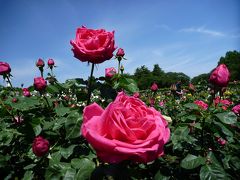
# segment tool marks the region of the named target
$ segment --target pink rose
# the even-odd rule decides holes
[[[36,66],[40,68],[43,68],[45,65],[44,61],[43,61],[40,57],[36,63]]]
[[[23,95],[26,97],[30,97],[31,95],[29,90],[27,89],[29,88],[23,88],[22,91],[23,91]]]
[[[104,111],[98,104],[94,103],[88,106],[86,106],[83,112],[83,123],[81,129],[82,134],[96,151],[99,158],[103,161],[109,163],[118,163],[125,160],[131,160],[134,162],[141,162],[146,163],[154,160],[164,154],[163,149],[164,144],[170,139],[170,132],[167,121],[163,117],[161,113],[152,108],[147,107],[144,102],[137,98],[128,96],[121,92],[120,91],[114,102],[110,103]]]
[[[223,100],[219,98],[221,97],[217,96],[214,100],[214,105],[217,106],[220,104],[221,106],[222,104],[222,109],[226,110],[233,102],[229,101],[231,100],[225,99]]]
[[[197,100],[193,102],[201,108],[201,109],[206,110],[208,108],[208,104],[207,104],[201,100]]]
[[[71,45],[73,46],[72,50],[76,58],[83,62],[89,62],[94,63],[96,64],[101,63],[112,58],[113,57],[113,53],[116,48],[115,49],[114,31],[112,32],[107,32],[106,30],[102,29],[92,30],[94,29],[87,29],[86,27],[82,27],[77,29],[76,35],[76,39],[70,41]]]
[[[152,92],[153,91],[157,91],[158,89],[158,85],[155,83],[153,83],[151,87]]]
[[[159,104],[159,106],[163,107],[165,103],[163,102],[165,101],[160,101]]]
[[[40,91],[46,90],[44,89],[47,87],[47,83],[45,79],[42,77],[36,77],[38,78],[34,78],[34,86],[35,90]]]
[[[223,146],[228,142],[222,138],[218,137],[217,138],[218,145],[219,143],[222,147]]]
[[[230,78],[230,74],[228,69],[226,65],[224,64],[220,64],[211,74],[209,80],[209,82],[220,87],[226,87],[228,84]]]
[[[116,73],[116,69],[113,67],[109,68],[106,68],[105,71],[105,77],[108,78],[112,78]]]
[[[117,57],[123,57],[125,54],[124,50],[121,48],[119,48],[116,54]]]
[[[40,136],[39,136],[35,138],[32,145],[32,150],[35,155],[39,157],[44,156],[49,150],[49,144],[48,140],[47,140]]]
[[[232,110],[235,114],[239,116],[240,114],[240,104],[237,105],[232,108]]]
[[[50,67],[54,66],[55,63],[53,59],[48,59],[48,66]]]
[[[0,75],[9,74],[11,71],[10,65],[8,63],[4,62],[0,62]]]

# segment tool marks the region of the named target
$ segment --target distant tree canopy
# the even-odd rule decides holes
[[[240,80],[240,51],[228,51],[225,56],[226,57],[221,57],[218,63],[218,65],[221,64],[225,64],[228,68],[231,74],[230,80],[232,81],[235,80]]]
[[[153,69],[152,71],[148,69],[145,65],[138,67],[133,75],[129,75],[129,73],[127,76],[132,78],[136,80],[138,84],[138,86],[140,90],[144,90],[150,88],[150,87],[153,82],[157,83],[160,88],[170,87],[170,86],[178,81],[182,81],[183,86],[184,85],[188,85],[190,81],[190,77],[185,74],[181,72],[169,72],[165,73],[160,67],[158,64],[154,64]],[[218,60],[218,65],[224,63],[228,68],[231,74],[231,81],[236,80],[240,80],[240,52],[235,50],[236,51],[230,51],[226,53],[225,57],[221,57],[219,61]],[[191,83],[196,84],[194,85],[201,84],[207,84],[211,71],[210,72],[202,74],[199,75],[191,79]]]
[[[171,84],[176,83],[176,82],[181,80],[183,84],[187,85],[189,83],[190,79],[190,77],[189,77],[183,73],[171,72],[166,73],[160,68],[158,64],[155,64],[152,71],[151,71],[145,66],[141,66],[141,67],[136,69],[134,74],[133,77],[137,82],[138,84],[139,89],[143,90],[146,89],[150,88],[150,87],[153,82],[157,83],[159,87],[163,88],[166,87],[170,87]]]

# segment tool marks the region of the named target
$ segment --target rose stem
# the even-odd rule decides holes
[[[118,60],[118,75],[120,72],[120,64],[121,60],[119,58]]]
[[[10,80],[8,75],[6,75],[7,79],[7,81],[10,85],[12,89],[13,87]]]
[[[92,80],[94,68],[94,63],[92,63],[91,72],[90,77],[88,83],[88,94],[87,105],[91,104],[90,103],[91,93],[92,89],[91,85],[92,87]]]

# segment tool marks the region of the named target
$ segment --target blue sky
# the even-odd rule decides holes
[[[71,49],[70,40],[75,38],[75,34],[77,27],[84,25],[89,28],[96,29],[103,28],[109,31],[115,30],[115,36],[116,46],[123,48],[125,51],[127,60],[123,62],[123,64],[127,73],[134,73],[135,68],[145,65],[152,71],[153,64],[159,64],[162,69],[166,72],[183,72],[191,77],[208,72],[216,66],[220,57],[225,55],[226,51],[236,50],[240,51],[240,0],[234,0],[130,0],[117,1],[113,0],[50,0],[0,0],[0,61],[8,62],[12,68],[13,81],[14,86],[19,86],[23,82],[25,87],[33,84],[33,78],[41,75],[35,65],[37,58],[42,58],[46,61],[50,58],[54,59],[58,67],[54,71],[59,81],[63,82],[67,79],[81,77],[86,79],[90,73],[90,66],[74,58]],[[113,59],[96,66],[94,76],[104,76],[104,69],[107,67],[117,67],[117,61]],[[5,84],[1,78],[0,84]]]

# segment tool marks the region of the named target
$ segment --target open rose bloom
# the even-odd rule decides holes
[[[85,27],[82,27],[77,29],[76,35],[76,39],[70,41],[71,45],[73,46],[72,50],[76,58],[83,62],[89,62],[94,63],[96,64],[101,63],[112,58],[113,57],[113,53],[116,48],[115,45],[114,35],[114,31],[112,32],[107,32],[107,31],[103,29],[99,29],[95,30],[93,29],[89,29]]]
[[[167,122],[160,113],[153,108],[147,106],[139,99],[134,97],[130,97],[121,92],[120,91],[114,102],[110,103],[105,110],[95,103],[85,107],[83,114],[83,123],[81,129],[82,134],[93,147],[96,151],[99,158],[103,161],[109,163],[118,163],[125,160],[129,160],[136,162],[146,163],[154,160],[164,154],[163,148],[165,143],[170,139],[170,132]]]

